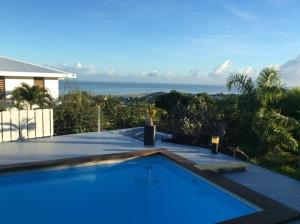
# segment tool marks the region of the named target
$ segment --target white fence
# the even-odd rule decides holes
[[[53,122],[53,109],[37,109],[33,110],[19,110],[21,111],[16,110],[6,111],[0,112],[0,142],[14,141],[19,140],[36,138],[53,136],[54,131]]]

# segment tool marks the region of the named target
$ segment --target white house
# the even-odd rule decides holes
[[[51,94],[54,99],[58,98],[59,94],[59,80],[67,78],[76,78],[76,74],[74,74],[62,71],[21,61],[0,56],[0,97],[7,97],[14,88],[20,86],[21,83],[25,83],[29,85],[36,85],[45,88]]]

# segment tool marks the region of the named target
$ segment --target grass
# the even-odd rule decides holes
[[[300,173],[299,160],[298,162],[299,157],[292,155],[289,153],[280,153],[275,155],[273,154],[268,154],[264,156],[259,158],[254,158],[250,161],[256,164],[269,169],[273,171],[290,177],[300,181]]]

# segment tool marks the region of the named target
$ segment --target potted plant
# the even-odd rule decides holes
[[[156,113],[156,109],[154,105],[152,104],[151,104],[147,107],[146,112],[146,123],[144,127],[144,145],[154,145],[155,143],[156,129],[156,125],[153,124],[153,120],[155,117]]]

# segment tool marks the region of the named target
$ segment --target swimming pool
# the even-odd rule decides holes
[[[11,173],[5,173],[0,176],[0,223],[75,223],[122,223],[126,224],[141,223],[147,224],[154,223],[216,223],[234,219],[242,216],[249,215],[262,211],[259,207],[227,191],[172,161],[167,157],[160,154],[155,154],[151,156],[135,158],[125,161],[70,167],[57,167],[39,170]]]

